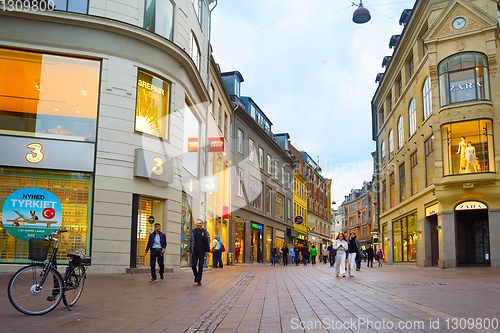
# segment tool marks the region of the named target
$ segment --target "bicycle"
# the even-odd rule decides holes
[[[282,265],[283,265],[283,258],[281,253],[278,253],[277,255],[276,262],[277,264]]]
[[[62,299],[69,312],[81,296],[86,278],[86,265],[90,264],[92,258],[79,255],[81,254],[68,253],[69,261],[65,274],[63,278],[57,268],[57,262],[56,255],[60,241],[52,236],[67,232],[67,230],[56,230],[42,240],[30,239],[29,244],[29,259],[35,262],[18,270],[11,278],[8,285],[8,296],[11,303],[18,311],[28,315],[42,315],[51,311],[57,307]],[[55,242],[50,259],[46,262],[51,242]]]

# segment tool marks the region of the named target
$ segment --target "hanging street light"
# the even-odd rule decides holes
[[[362,24],[368,22],[371,18],[370,12],[364,7],[363,6],[362,2],[361,0],[359,5],[356,5],[354,2],[353,5],[358,7],[353,14],[353,22],[357,23],[358,24]]]

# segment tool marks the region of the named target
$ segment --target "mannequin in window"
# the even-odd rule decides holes
[[[467,142],[467,148],[465,149],[466,161],[466,173],[469,172],[469,167],[472,173],[472,169],[474,169],[474,172],[478,172],[475,164],[474,163],[474,162],[476,158],[475,149],[471,142]]]
[[[463,136],[461,137],[461,141],[459,144],[458,152],[455,154],[460,154],[460,171],[465,170],[467,162],[466,161],[466,152],[467,144],[465,140],[465,136]]]

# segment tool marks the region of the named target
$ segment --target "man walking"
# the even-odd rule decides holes
[[[201,286],[201,282],[204,262],[205,254],[206,252],[207,258],[210,254],[210,237],[208,232],[203,227],[203,221],[200,219],[196,219],[196,228],[191,231],[188,238],[187,255],[192,254],[191,259],[191,266],[193,271],[194,277],[194,282],[199,286]]]
[[[330,244],[328,247],[329,256],[330,262],[330,267],[333,267],[335,263],[336,250],[333,248],[333,244]]]
[[[373,267],[374,252],[371,244],[368,244],[368,247],[366,251],[366,256],[368,261],[367,263],[367,267]]]
[[[273,243],[270,251],[271,257],[271,265],[274,266],[275,266],[276,263],[277,249],[274,244]]]
[[[149,236],[148,242],[146,248],[146,255],[151,248],[150,258],[151,274],[151,278],[150,282],[156,282],[156,270],[155,266],[157,260],[159,267],[159,272],[161,280],[165,279],[164,278],[164,257],[163,253],[165,253],[167,243],[165,234],[161,232],[161,225],[158,223],[154,223],[154,231]]]
[[[283,261],[283,265],[285,265],[285,267],[288,263],[288,260],[289,250],[285,243],[281,249]]]
[[[293,247],[293,251],[295,254],[295,262],[296,266],[299,266],[300,258],[301,249],[298,243],[296,243],[294,249]]]

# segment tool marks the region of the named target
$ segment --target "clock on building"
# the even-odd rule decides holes
[[[453,19],[452,25],[454,29],[459,30],[466,26],[466,21],[463,17],[459,17],[454,20]]]

